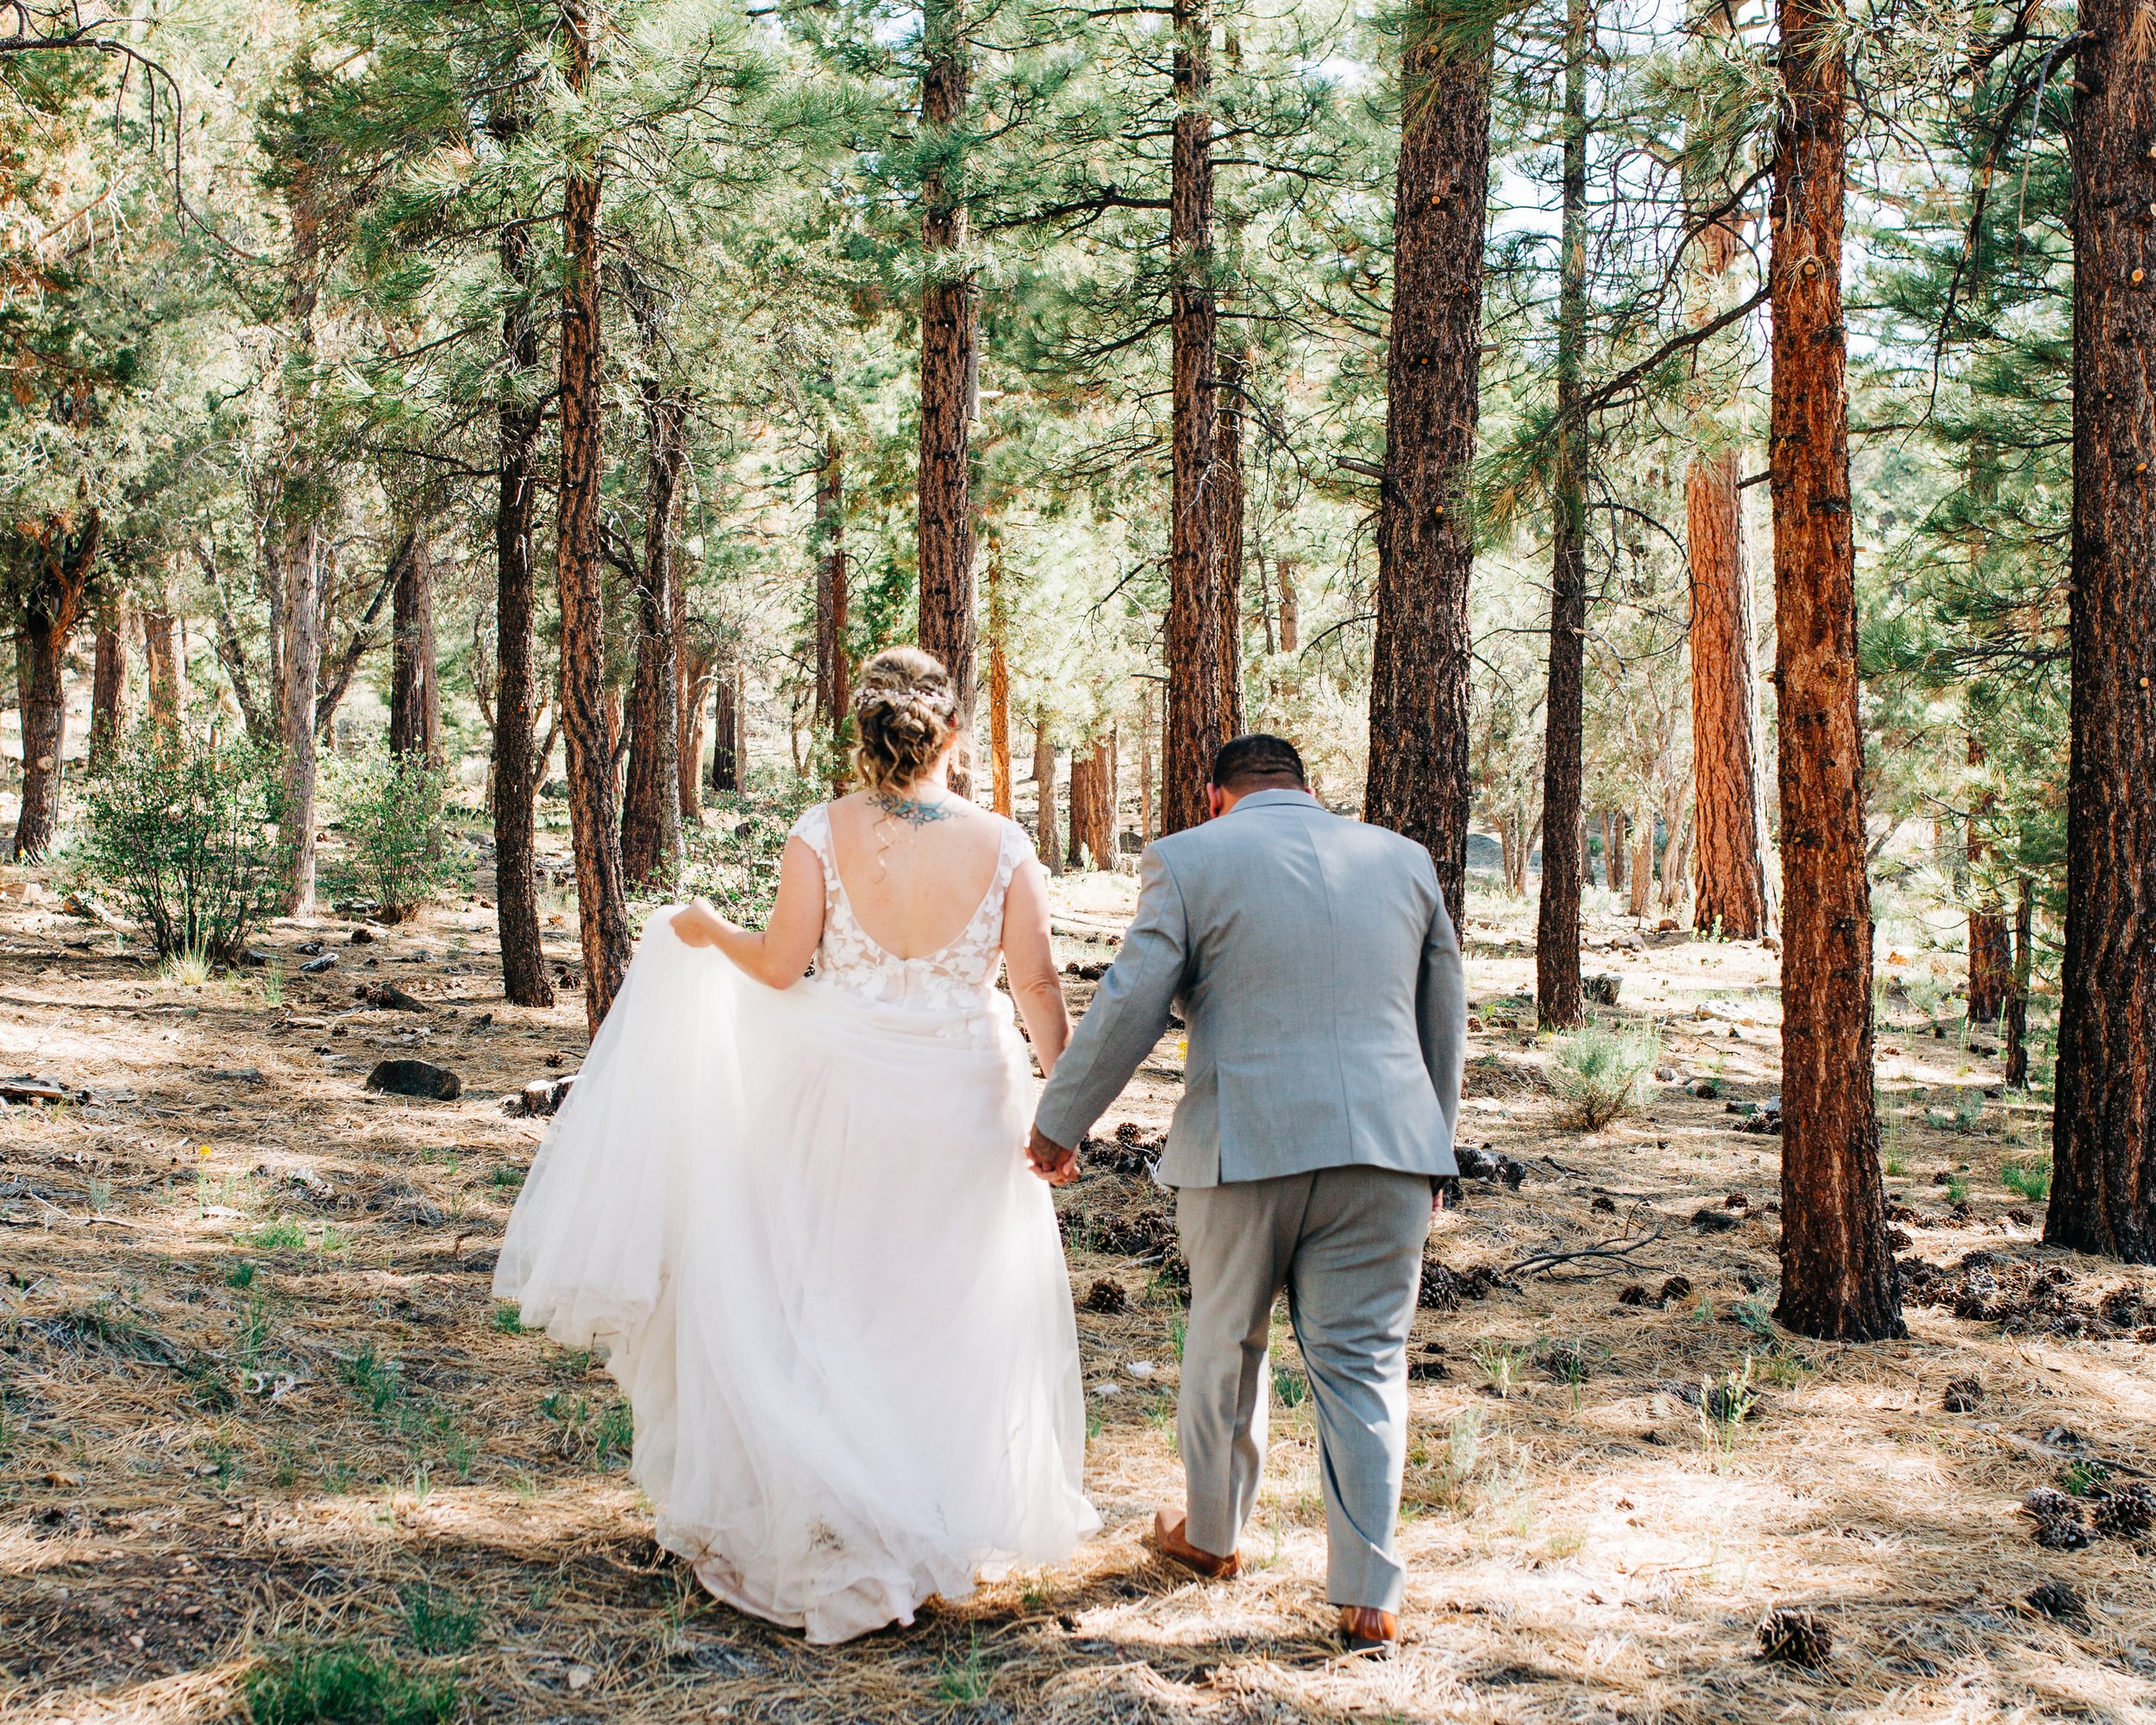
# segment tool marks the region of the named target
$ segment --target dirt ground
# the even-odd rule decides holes
[[[2040,1205],[2000,1182],[2047,1138],[2040,1103],[1999,1094],[1996,1063],[1959,1026],[1890,1000],[1879,1055],[1890,1194],[1908,1258],[1935,1266],[1902,1342],[1858,1348],[1798,1341],[1771,1323],[1779,1138],[1745,1126],[1776,1090],[1778,1007],[1772,953],[1590,916],[1589,968],[1620,978],[1616,1021],[1659,1020],[1664,1074],[1638,1111],[1596,1134],[1565,1126],[1532,1018],[1532,906],[1479,898],[1467,934],[1475,1016],[1462,1140],[1493,1159],[1438,1228],[1416,1339],[1404,1649],[1392,1663],[1339,1661],[1328,1647],[1317,1455],[1306,1389],[1282,1317],[1270,1466],[1239,1584],[1203,1585],[1150,1559],[1140,1534],[1179,1487],[1171,1423],[1180,1315],[1166,1204],[1138,1170],[1180,1082],[1172,1036],[1102,1129],[1131,1172],[1098,1171],[1062,1199],[1094,1425],[1087,1482],[1107,1525],[1068,1569],[1012,1577],[906,1629],[824,1650],[713,1606],[654,1544],[624,1463],[627,1421],[602,1371],[516,1327],[488,1290],[496,1245],[544,1122],[506,1116],[502,1096],[575,1067],[585,1043],[580,994],[542,1013],[502,1003],[489,908],[470,899],[354,945],[348,919],[277,924],[257,942],[275,964],[195,986],[169,979],[19,872],[0,900],[0,1074],[49,1076],[72,1094],[0,1118],[0,1718],[45,1722],[210,1720],[243,1709],[249,1678],[345,1643],[404,1670],[434,1709],[374,1716],[508,1720],[1035,1721],[2156,1720],[2156,1540],[2118,1531],[2072,1549],[2040,1546],[2023,1494],[2063,1485],[2088,1513],[2156,1462],[2156,1276],[2040,1250]],[[1130,882],[1096,875],[1060,885],[1059,944],[1073,968],[1105,962]],[[373,1062],[400,1056],[454,1068],[460,1100],[404,1101],[362,1090]],[[1774,1607],[1811,1611],[1833,1645],[1815,1665],[1761,1659],[1757,1628]],[[426,1013],[367,1008],[353,990],[391,980],[430,1005]],[[337,963],[318,979],[298,974],[314,941]],[[1537,1253],[1609,1252],[1534,1267]],[[573,963],[569,923],[549,943]]]

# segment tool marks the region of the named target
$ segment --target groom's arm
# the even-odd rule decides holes
[[[1423,1056],[1450,1133],[1457,1131],[1465,1051],[1466,990],[1463,965],[1457,937],[1432,869],[1431,888],[1435,901],[1422,953],[1418,988],[1419,1030]]]
[[[1188,927],[1180,891],[1156,849],[1148,849],[1141,862],[1141,892],[1135,919],[1042,1095],[1034,1123],[1037,1134],[1065,1151],[1075,1147],[1124,1088],[1168,1027],[1173,1001],[1183,987],[1189,956]]]

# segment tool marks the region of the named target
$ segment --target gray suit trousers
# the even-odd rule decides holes
[[[1193,1286],[1179,1395],[1178,1437],[1188,1483],[1188,1538],[1202,1551],[1232,1553],[1257,1499],[1264,1453],[1270,1385],[1268,1342],[1274,1298],[1285,1287],[1291,1320],[1308,1373],[1319,1429],[1329,1543],[1328,1597],[1336,1605],[1399,1609],[1405,1572],[1394,1545],[1407,1439],[1406,1346],[1419,1290],[1422,1245],[1430,1225],[1432,1191],[1426,1176],[1346,1164],[1280,1177],[1181,1189],[1177,1220]]]

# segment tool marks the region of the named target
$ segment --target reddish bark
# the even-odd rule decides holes
[[[2028,1063],[2027,1042],[2027,1012],[2033,965],[2034,881],[2025,875],[2019,879],[2010,986],[2002,1020],[2004,1045],[2003,1063],[2005,1082],[2009,1088],[2026,1089],[2028,1084]]]
[[[505,999],[519,1006],[548,1007],[555,1003],[538,921],[538,885],[535,864],[535,801],[548,750],[535,751],[535,562],[533,533],[542,408],[538,402],[540,342],[528,300],[535,283],[530,238],[521,224],[504,225],[499,242],[500,267],[511,294],[503,316],[502,339],[508,374],[496,417],[497,467],[494,529],[496,562],[496,661],[491,788],[495,857],[498,934]],[[498,135],[511,137],[522,122],[506,110],[493,122]]]
[[[1010,674],[1006,649],[1008,623],[1000,540],[993,536],[989,541],[987,571],[989,642],[988,693],[989,747],[993,811],[1006,819],[1012,818],[1014,806],[1011,748]]]
[[[1873,1094],[1872,931],[1866,867],[1841,283],[1847,74],[1838,34],[1846,24],[1830,0],[1780,0],[1782,102],[1777,131],[1770,278],[1773,310],[1770,467],[1773,501],[1780,744],[1778,755],[1783,883],[1783,1202],[1781,1323],[1801,1334],[1871,1340],[1902,1333],[1896,1272],[1887,1239]]]
[[[564,185],[562,223],[564,277],[561,309],[560,432],[557,574],[561,629],[561,705],[589,1031],[595,1034],[618,989],[634,947],[624,887],[605,662],[599,512],[602,474],[600,263],[598,219],[602,189],[599,166],[587,155],[572,161]],[[590,84],[593,39],[602,26],[588,0],[562,0],[561,15],[567,41],[567,87],[580,96]]]
[[[1566,38],[1557,368],[1557,415],[1552,480],[1551,589],[1548,652],[1543,814],[1544,840],[1536,948],[1538,1018],[1544,1028],[1570,1027],[1582,1019],[1581,900],[1588,873],[1583,818],[1583,656],[1587,613],[1585,429],[1580,419],[1581,377],[1586,318],[1585,256],[1587,0],[1570,0]]]
[[[1968,915],[1966,1017],[1972,1024],[1997,1022],[2005,1006],[2012,982],[2013,952],[2004,907],[1981,877],[1990,850],[1983,835],[1984,821],[1996,805],[1996,794],[1986,788],[1977,796],[1965,828],[1965,853],[1971,888],[1979,898]],[[1966,737],[1965,760],[1971,768],[1983,766],[1987,753],[1982,737],[1972,729]]]
[[[1388,353],[1388,426],[1377,533],[1378,568],[1365,817],[1420,841],[1430,851],[1454,923],[1463,926],[1470,800],[1470,663],[1468,593],[1474,545],[1461,494],[1475,451],[1478,411],[1483,241],[1489,185],[1489,125],[1495,39],[1487,32],[1464,43],[1415,11],[1403,49],[1401,133],[1395,209],[1394,298]]]
[[[714,791],[731,792],[739,791],[745,754],[742,731],[740,674],[737,667],[730,664],[723,667],[714,679],[713,729],[714,738],[710,783]]]
[[[678,633],[683,643],[680,699],[678,711],[681,737],[678,774],[680,809],[684,825],[700,824],[702,818],[701,788],[705,735],[704,700],[715,679],[718,658],[716,649],[707,642],[692,642],[686,629]]]
[[[834,740],[844,737],[850,706],[850,658],[848,648],[850,580],[846,546],[843,450],[836,432],[828,436],[818,480],[817,506],[818,561],[816,580],[817,715]]]
[[[1063,864],[1057,842],[1056,790],[1056,755],[1044,714],[1036,721],[1034,770],[1037,794],[1035,836],[1037,854],[1050,874],[1061,874]]]
[[[948,168],[966,118],[969,70],[963,0],[929,0],[923,21],[922,131],[939,154],[922,181],[923,236],[928,273],[923,290],[918,517],[919,574],[918,644],[942,662],[951,676],[962,724],[971,724],[976,691],[975,590],[969,436],[978,361],[978,317],[976,285],[964,260],[968,226],[961,188]],[[954,789],[968,791],[967,776],[955,759],[951,775]]]
[[[648,377],[642,391],[648,456],[645,545],[636,596],[637,631],[635,667],[629,706],[630,749],[625,777],[620,841],[625,885],[642,889],[667,889],[679,880],[683,857],[680,783],[680,695],[681,643],[675,629],[681,614],[677,547],[688,405],[685,396]],[[660,343],[650,325],[655,313],[645,307],[647,347],[655,356]]]
[[[1170,198],[1172,480],[1169,611],[1166,622],[1167,699],[1162,768],[1161,825],[1163,832],[1178,831],[1207,819],[1205,787],[1215,752],[1242,729],[1235,602],[1220,541],[1225,476],[1219,444],[1213,225],[1211,13],[1206,0],[1175,0],[1172,17],[1176,113],[1173,124]]]
[[[392,681],[387,746],[394,754],[415,754],[437,767],[444,761],[436,643],[434,569],[425,524],[415,523],[397,561],[392,586]]]
[[[91,726],[89,740],[88,764],[92,772],[112,762],[121,745],[128,721],[129,670],[126,641],[128,618],[124,599],[115,599],[96,632]]]
[[[28,565],[28,580],[21,598],[17,665],[28,672],[19,693],[22,747],[22,794],[12,855],[27,861],[42,856],[56,837],[65,750],[66,705],[61,660],[87,605],[97,569],[103,524],[99,511],[91,507],[80,515],[52,516],[31,532],[21,533]]]
[[[160,729],[170,732],[177,730],[180,723],[186,699],[185,662],[179,648],[176,615],[169,609],[144,610],[140,618],[144,649],[149,714]]]
[[[2156,205],[2156,59],[2147,51],[2146,16],[2134,0],[2084,0],[2079,9],[2072,128],[2073,335],[2073,478],[2069,643],[2071,675],[2066,919],[2054,1116],[2054,1178],[2044,1235],[2047,1243],[2142,1263],[2156,1262],[2156,1082],[2151,1082],[2150,1036],[2156,1025],[2156,480],[2150,474],[2156,373],[2156,245],[2147,216]]]

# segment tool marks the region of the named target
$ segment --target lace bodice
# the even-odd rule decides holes
[[[995,869],[983,899],[957,937],[937,951],[905,959],[887,951],[864,931],[856,917],[837,866],[828,806],[819,804],[803,813],[792,830],[815,852],[825,882],[824,928],[813,972],[834,987],[881,1005],[902,1007],[953,1016],[955,1025],[994,1005],[1006,899],[1012,875],[1031,846],[1024,830],[1010,820],[998,819],[1001,831]]]

